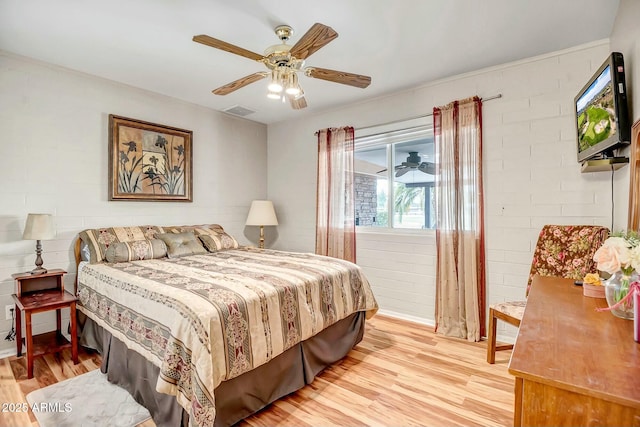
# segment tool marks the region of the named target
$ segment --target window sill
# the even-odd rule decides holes
[[[420,235],[435,235],[435,229],[411,229],[380,227],[376,227],[356,226],[356,234],[360,233],[367,234],[399,235],[407,235],[411,236]]]

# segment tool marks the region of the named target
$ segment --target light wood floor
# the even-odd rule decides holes
[[[495,365],[486,364],[486,342],[474,343],[434,335],[433,328],[384,316],[378,315],[368,321],[363,341],[342,360],[324,371],[310,385],[270,405],[260,412],[240,423],[239,426],[444,426],[507,426],[513,424],[513,397],[514,379],[506,372],[510,351],[497,352]],[[26,367],[24,358],[12,357],[0,360],[0,402],[26,402],[26,395],[34,390],[99,368],[100,356],[94,353],[80,352],[78,365],[73,365],[67,350],[61,356],[48,355],[34,360],[34,379],[26,380]],[[0,413],[0,426],[39,426],[33,414]],[[152,427],[155,423],[148,421],[137,427]]]

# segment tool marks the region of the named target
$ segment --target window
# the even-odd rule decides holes
[[[355,169],[355,210],[356,226],[414,229],[431,229],[435,227],[434,155],[433,132],[431,124],[426,124],[424,119],[421,124],[409,126],[408,122],[401,124],[401,129],[380,131],[366,135],[356,134],[354,159]]]

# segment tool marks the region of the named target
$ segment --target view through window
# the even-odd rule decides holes
[[[434,184],[435,165],[434,160],[433,131],[429,123],[396,130],[387,131],[361,136],[356,135],[354,159],[355,169],[355,217],[357,226],[414,229],[431,229],[435,227]]]

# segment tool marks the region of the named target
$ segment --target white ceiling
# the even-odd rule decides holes
[[[257,111],[246,118],[264,123],[272,123],[387,94],[441,78],[537,55],[610,37],[619,0],[328,0],[312,2],[293,0],[0,0],[0,49],[77,70],[219,110],[238,105]],[[361,89],[302,76],[301,81],[309,107],[304,110],[292,110],[289,106],[266,98],[266,80],[254,83],[225,96],[212,95],[211,90],[244,76],[266,69],[263,65],[245,58],[193,42],[193,35],[206,34],[260,54],[269,46],[279,42],[272,29],[281,24],[293,26],[295,33],[288,44],[293,44],[316,22],[331,26],[340,36],[307,59],[308,65],[372,76],[369,88]]]

